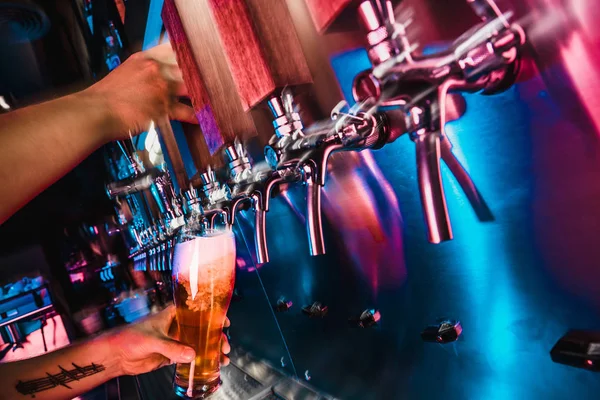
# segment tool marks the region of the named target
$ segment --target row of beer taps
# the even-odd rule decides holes
[[[209,229],[219,225],[231,228],[236,222],[236,216],[242,210],[254,210],[256,258],[259,264],[269,262],[269,255],[266,226],[271,197],[285,185],[296,184],[304,186],[306,191],[306,229],[311,256],[325,254],[321,209],[321,193],[326,181],[329,156],[334,152],[378,149],[407,133],[415,144],[419,188],[429,241],[436,244],[453,238],[440,171],[440,160],[444,161],[462,188],[481,221],[493,220],[493,215],[469,175],[452,152],[452,146],[444,130],[449,118],[448,106],[449,96],[467,92],[495,93],[507,89],[516,81],[520,51],[526,40],[524,29],[516,23],[510,23],[511,14],[501,12],[493,0],[466,0],[483,22],[464,34],[445,50],[431,55],[421,55],[411,44],[406,34],[407,26],[395,20],[391,0],[364,0],[358,7],[359,18],[366,31],[369,55],[373,68],[358,75],[353,83],[354,107],[343,102],[331,112],[331,121],[306,128],[302,121],[292,92],[287,90],[267,100],[273,120],[274,134],[264,150],[265,161],[269,168],[256,169],[240,142],[232,144],[223,149],[226,165],[226,179],[218,180],[217,171],[209,169],[200,173],[201,184],[176,194],[166,169],[145,171],[130,149],[123,149],[133,164],[131,178],[107,185],[108,196],[125,201],[133,216],[121,218],[133,238],[132,256],[138,258],[157,253],[171,253],[173,234],[185,224]],[[148,208],[146,197],[139,194],[148,191],[160,210],[158,219]]]

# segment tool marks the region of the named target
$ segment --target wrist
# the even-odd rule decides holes
[[[118,111],[114,109],[112,102],[109,95],[92,86],[84,90],[73,95],[80,106],[85,107],[86,113],[97,119],[96,122],[97,130],[94,134],[94,138],[98,140],[98,147],[99,147],[115,139],[123,129],[123,124],[119,116]]]
[[[119,333],[118,332],[109,332],[101,335],[94,339],[93,347],[94,347],[96,353],[101,355],[100,362],[105,368],[109,379],[112,379],[120,376],[124,374],[122,366],[123,366],[123,352],[121,351],[117,337]]]

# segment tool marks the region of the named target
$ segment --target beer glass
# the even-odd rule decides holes
[[[194,348],[196,355],[195,360],[189,364],[177,364],[174,382],[175,393],[181,397],[197,399],[205,398],[218,389],[221,383],[220,376],[220,363],[222,330],[234,288],[236,252],[234,234],[228,230],[208,230],[196,231],[184,230],[178,234],[174,251],[173,272],[173,292],[176,309],[176,322],[178,326],[180,341]]]

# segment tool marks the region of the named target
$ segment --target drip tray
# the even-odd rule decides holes
[[[322,394],[306,384],[296,380],[265,362],[255,359],[248,353],[237,347],[230,354],[231,364],[221,370],[222,387],[210,397],[210,400],[333,400],[333,397]],[[181,400],[173,393],[172,382],[174,371],[174,365],[146,374],[136,376],[138,396],[139,400],[152,400],[156,399],[173,400]],[[130,398],[122,395],[122,399]]]

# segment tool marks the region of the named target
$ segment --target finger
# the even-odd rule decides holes
[[[187,87],[183,81],[170,81],[169,86],[169,91],[171,95],[171,96],[178,97],[187,97],[189,94]]]
[[[184,363],[191,362],[195,357],[195,351],[190,347],[182,344],[176,341],[166,338],[156,338],[155,342],[149,347],[153,349],[156,353],[160,354],[167,358],[173,362],[177,362]]]
[[[224,354],[229,354],[231,350],[231,347],[228,340],[227,336],[224,334],[222,334],[221,347],[221,352]]]
[[[173,120],[176,120],[193,124],[199,124],[195,114],[193,108],[184,104],[177,102],[171,106],[171,109],[169,117]]]
[[[168,337],[175,340],[179,340],[180,336],[179,327],[176,320],[174,319],[173,319],[170,326],[169,326],[167,334]]]
[[[231,324],[229,318],[226,317],[225,319],[224,326],[223,324],[224,328],[226,328],[230,327]]]
[[[221,355],[220,362],[221,366],[226,366],[230,364],[230,358],[225,355]]]

